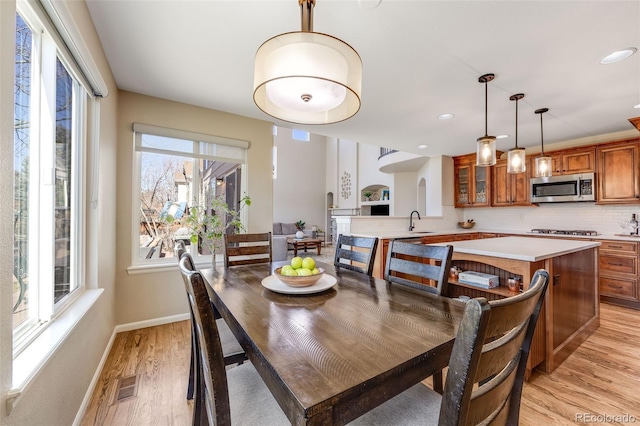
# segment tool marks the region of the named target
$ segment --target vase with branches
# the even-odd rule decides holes
[[[249,196],[245,195],[239,202],[238,210],[230,208],[221,196],[213,198],[211,205],[208,209],[203,206],[194,206],[189,209],[189,214],[185,220],[192,234],[191,239],[192,245],[199,242],[207,248],[213,257],[214,264],[216,249],[220,247],[222,237],[231,227],[236,233],[245,229],[244,224],[240,221],[240,216],[242,209],[251,205],[251,200]]]

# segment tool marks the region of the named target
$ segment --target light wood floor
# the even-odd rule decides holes
[[[612,425],[640,423],[640,312],[602,303],[601,308],[601,327],[550,375],[534,372],[530,382],[525,385],[521,407],[521,425],[567,425],[585,423]],[[81,425],[186,425],[190,423],[191,405],[185,398],[190,349],[190,329],[188,321],[175,323],[118,334]],[[137,395],[114,404],[118,378],[136,374],[138,378]]]

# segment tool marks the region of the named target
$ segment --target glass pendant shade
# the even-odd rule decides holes
[[[552,157],[544,155],[535,158],[536,172],[536,177],[552,177]]]
[[[519,93],[511,96],[509,99],[516,102],[515,134],[515,147],[508,151],[507,173],[522,173],[526,171],[526,157],[525,148],[518,148],[518,101],[526,95]]]
[[[357,52],[348,44],[337,38],[310,30],[311,24],[303,22],[303,30],[281,34],[264,42],[257,51],[255,59],[254,86],[254,101],[258,107],[268,115],[284,121],[301,124],[328,124],[343,121],[355,115],[360,109],[361,99],[362,61]],[[307,2],[301,2],[304,13]]]
[[[526,154],[524,148],[513,148],[508,151],[507,173],[521,173],[526,171]]]
[[[492,136],[485,136],[477,139],[476,166],[491,166],[496,164],[496,138]]]
[[[493,80],[495,76],[494,74],[484,74],[477,80],[485,85],[485,135],[477,139],[476,166],[490,166],[495,165],[497,160],[496,147],[496,138],[493,136],[489,136],[487,130],[488,102],[488,85],[487,83]]]

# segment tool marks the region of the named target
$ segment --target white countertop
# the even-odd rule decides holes
[[[449,242],[437,243],[441,245],[445,244],[454,246],[454,252],[472,254],[533,262],[576,252],[591,248],[597,247],[602,243],[595,241],[575,240],[569,240],[553,238],[502,237],[496,238]]]

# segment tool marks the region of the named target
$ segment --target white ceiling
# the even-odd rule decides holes
[[[358,50],[363,62],[362,107],[352,119],[329,126],[294,126],[314,133],[426,155],[456,155],[475,151],[475,140],[484,134],[484,85],[477,82],[480,75],[493,72],[497,77],[489,85],[488,134],[508,134],[512,136],[498,141],[498,149],[506,151],[515,144],[515,102],[509,101],[509,96],[520,91],[526,95],[519,103],[518,145],[540,150],[540,120],[533,110],[547,106],[550,111],[544,115],[545,145],[618,132],[636,132],[627,119],[640,116],[640,109],[631,108],[640,102],[640,52],[614,65],[600,65],[599,60],[610,52],[632,46],[640,49],[640,1],[406,1],[384,0],[376,7],[377,0],[317,0],[314,15],[314,30],[340,38]],[[257,49],[265,40],[279,34],[300,29],[300,11],[297,0],[225,1],[86,0],[119,88],[126,90],[270,121],[274,120],[257,108],[252,99],[254,56]],[[439,120],[436,116],[447,111],[456,115],[452,120]],[[280,126],[293,127],[290,123],[274,121]],[[428,144],[428,149],[418,150],[419,144]]]

